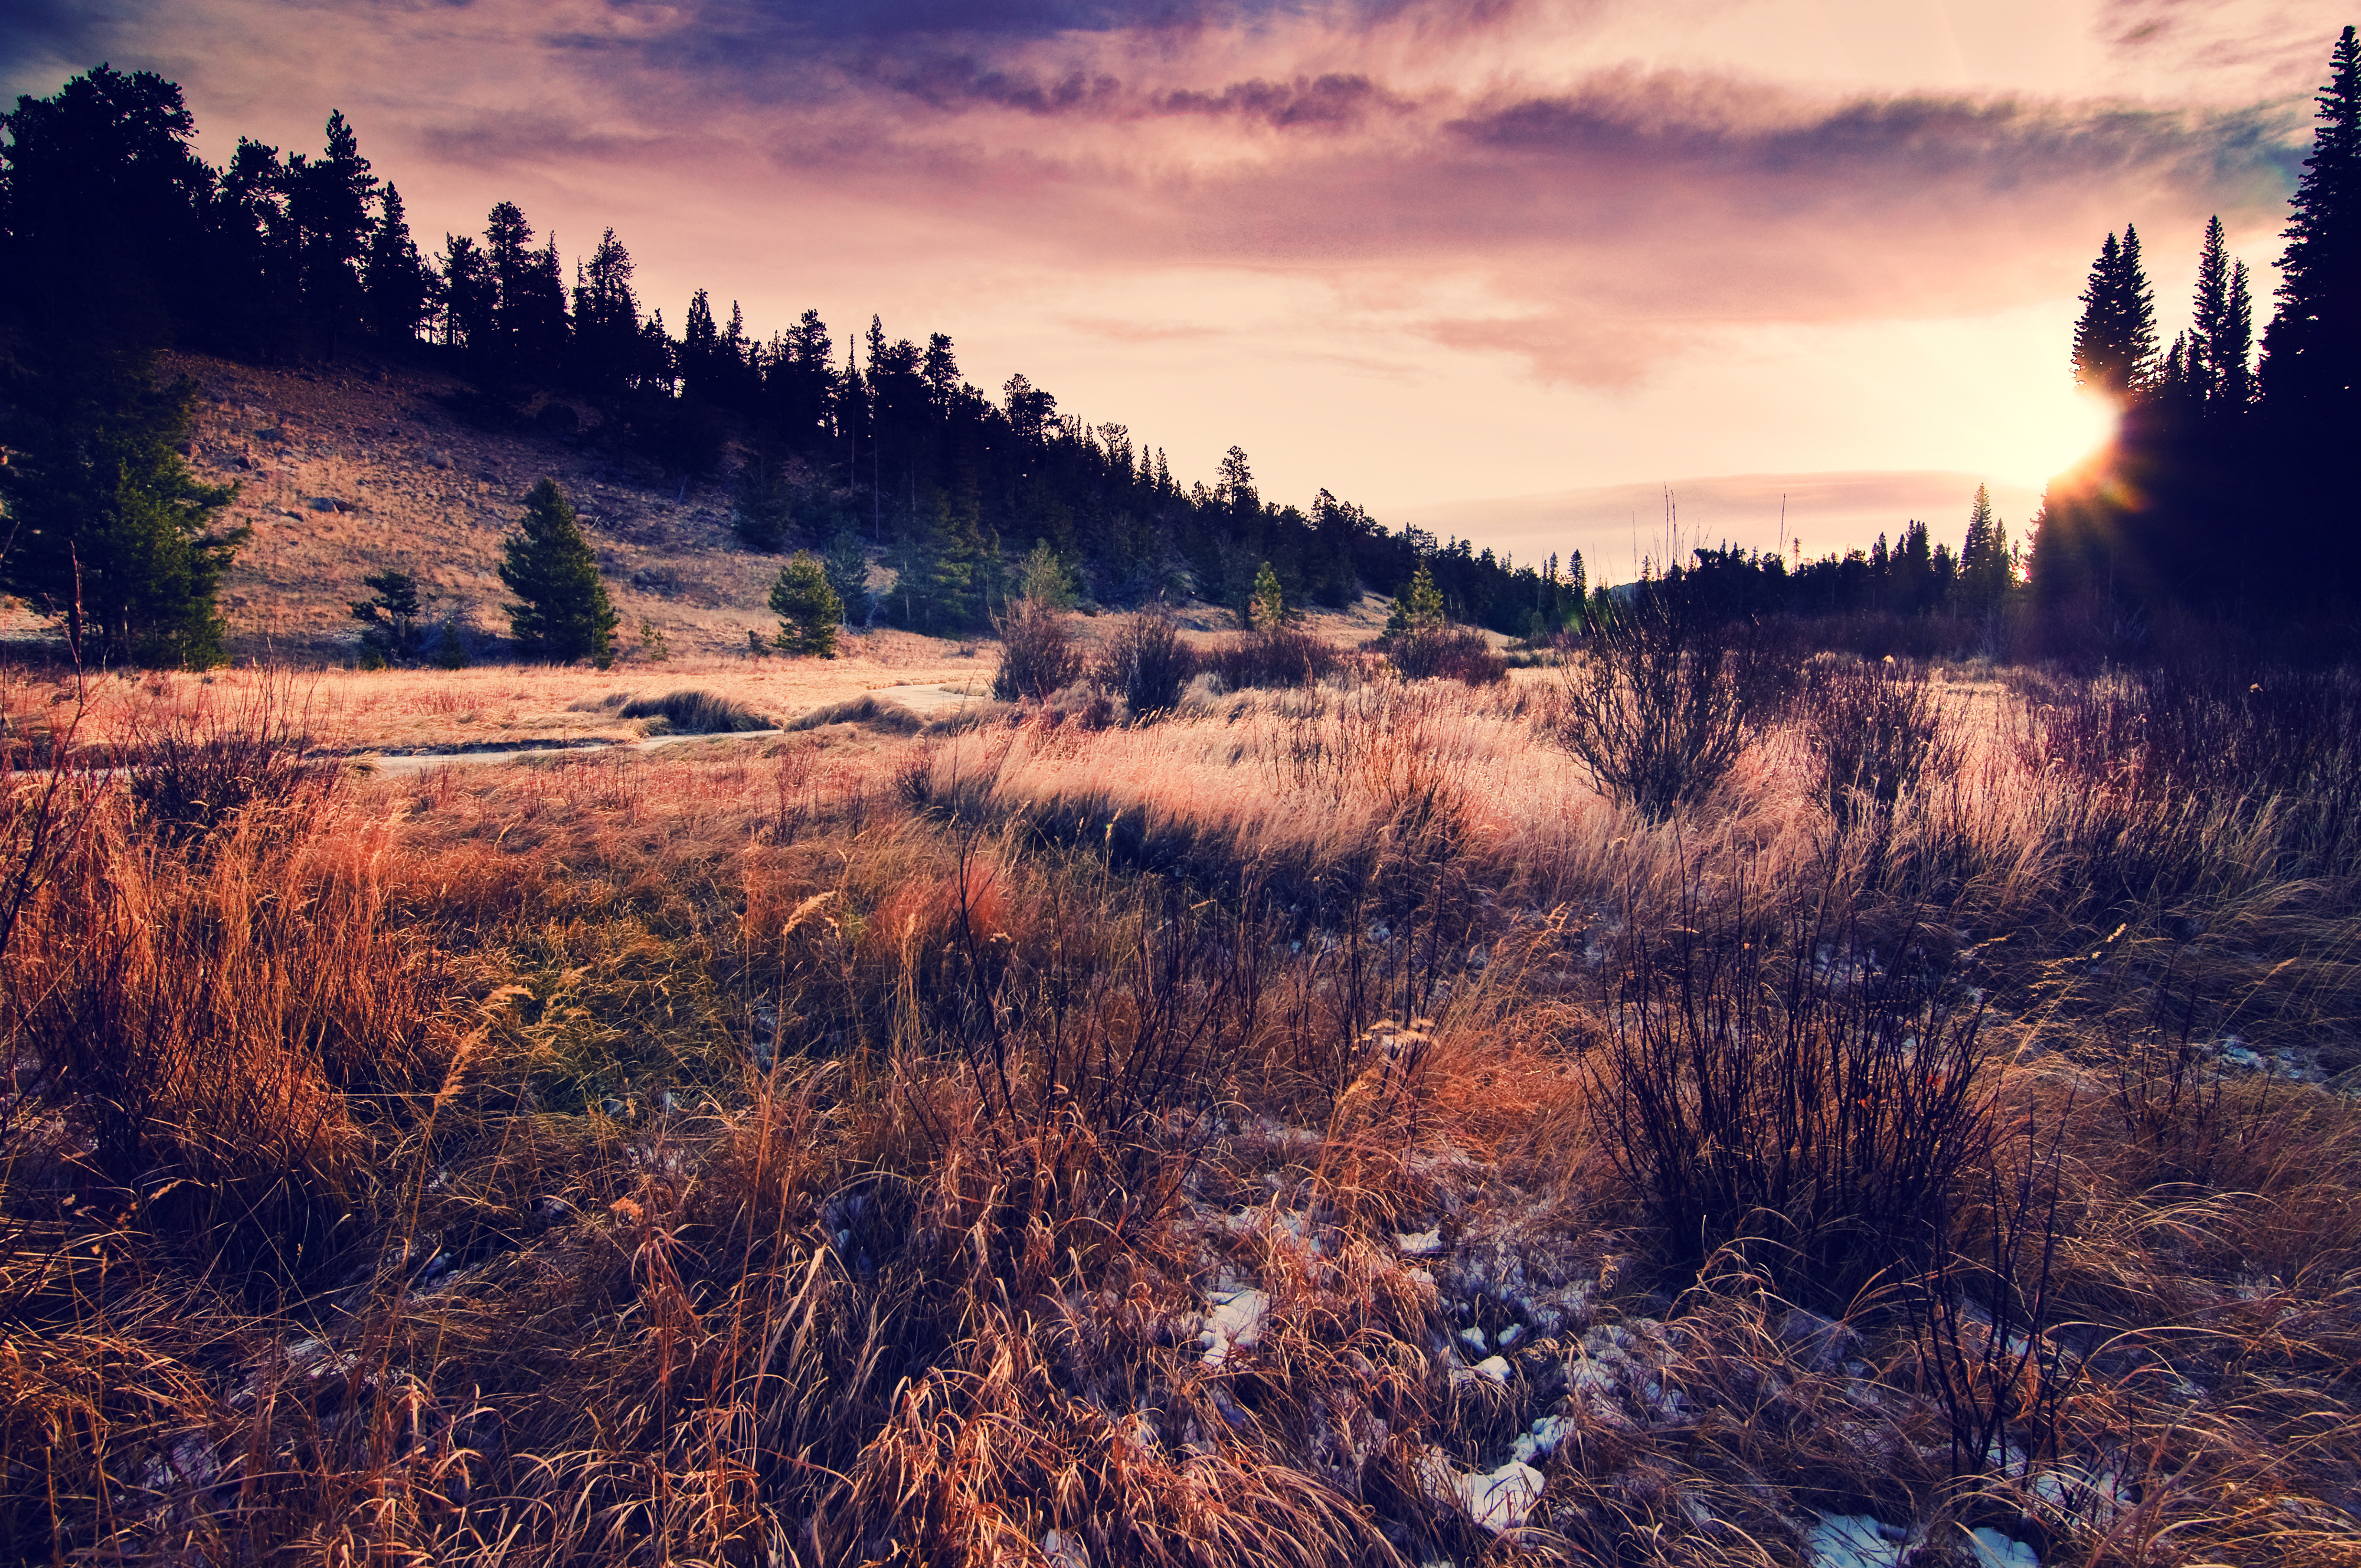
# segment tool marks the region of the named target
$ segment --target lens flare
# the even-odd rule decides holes
[[[2018,482],[2037,488],[2054,477],[2080,468],[2108,447],[2115,438],[2121,417],[2121,404],[2107,396],[2078,390],[2046,403],[2017,434],[2014,466]]]

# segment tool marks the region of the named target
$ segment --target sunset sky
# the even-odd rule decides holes
[[[429,251],[510,198],[574,260],[611,224],[638,259],[640,293],[675,329],[699,284],[764,335],[813,305],[843,337],[880,313],[891,336],[952,334],[968,379],[994,390],[1018,370],[1091,421],[1124,421],[1184,479],[1209,477],[1224,447],[1244,445],[1267,497],[1301,502],[1324,485],[1394,525],[1411,521],[1531,557],[1576,546],[1610,577],[1662,546],[1664,487],[1677,495],[1684,537],[1773,544],[1780,513],[1814,555],[1923,517],[1956,543],[1975,481],[1989,480],[2015,532],[2047,477],[2089,447],[2104,427],[2072,393],[2067,358],[2076,295],[2103,235],[2132,220],[2142,233],[2166,336],[2184,323],[2202,225],[2218,211],[2259,282],[2258,328],[2331,42],[2361,5],[2242,0],[1612,0],[1276,4],[1167,0],[888,0],[873,5],[354,0],[16,0],[0,27],[0,90],[43,94],[100,60],[180,81],[216,163],[242,135],[313,151],[330,107],[343,108]]]

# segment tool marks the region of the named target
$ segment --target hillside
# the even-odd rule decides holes
[[[363,577],[390,568],[412,571],[433,594],[432,618],[456,617],[482,652],[506,632],[507,592],[497,576],[503,536],[514,528],[526,491],[544,474],[556,479],[577,509],[620,617],[619,645],[625,662],[648,663],[643,627],[656,630],[670,660],[744,656],[750,631],[767,638],[777,627],[766,598],[782,557],[745,548],[731,529],[729,479],[668,485],[653,465],[591,434],[486,431],[456,414],[440,400],[466,391],[466,382],[427,367],[359,361],[322,368],[258,367],[196,354],[166,356],[162,374],[189,376],[202,394],[187,457],[200,478],[239,488],[228,517],[252,529],[220,596],[234,655],[245,659],[349,662],[359,650],[349,604],[368,595]],[[939,639],[900,630],[884,619],[846,641],[847,655],[884,672],[975,659],[986,639],[968,633]],[[1332,641],[1362,641],[1382,629],[1385,602],[1367,595],[1348,611],[1306,609],[1306,623]],[[1196,600],[1175,607],[1183,630],[1201,640],[1235,627],[1228,611]],[[42,622],[19,603],[0,613],[0,631],[36,637]],[[896,576],[873,550],[872,587],[884,590]]]
[[[347,605],[368,595],[362,576],[391,566],[410,570],[436,592],[435,615],[453,614],[489,633],[505,629],[496,609],[508,597],[497,576],[500,537],[513,526],[526,491],[544,474],[558,479],[591,532],[629,643],[645,623],[659,629],[675,653],[743,652],[747,631],[774,629],[764,601],[777,562],[736,548],[725,487],[662,488],[653,470],[583,441],[538,433],[496,433],[471,427],[435,400],[461,388],[453,378],[416,368],[351,365],[322,370],[262,368],[204,356],[175,356],[165,367],[192,377],[203,392],[191,460],[203,477],[240,486],[232,514],[255,531],[225,586],[222,603],[239,654],[350,653],[356,641]]]

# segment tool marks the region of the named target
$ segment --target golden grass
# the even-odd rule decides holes
[[[407,774],[350,773],[167,842],[117,778],[5,781],[11,908],[0,1008],[10,1074],[0,1140],[0,1529],[28,1560],[1245,1563],[1518,1561],[1795,1563],[1815,1512],[1873,1512],[1958,1561],[1965,1527],[2000,1528],[2057,1563],[2359,1563],[2361,1122],[2347,1093],[2225,1066],[2222,1036],[2336,1069],[2353,1058],[2357,916],[2348,878],[2291,861],[2269,815],[2226,801],[2092,804],[2026,765],[1992,686],[1958,694],[1960,770],[1839,833],[1792,727],[1760,735],[1714,800],[1654,829],[1596,797],[1548,735],[1547,685],[1477,691],[1384,681],[1216,699],[1146,728],[1094,729],[1039,708],[943,740],[860,726]],[[2000,1250],[2046,1305],[2029,1358],[1980,1382],[2021,1457],[1956,1469],[1936,1355],[1905,1303],[1981,1277],[1896,1266],[1834,1322],[1799,1311],[1777,1247],[1746,1236],[1681,1274],[1612,1157],[1607,1061],[1633,954],[1685,920],[1739,940],[1771,913],[1821,900],[1850,921],[1828,971],[1982,992],[1994,1138],[1960,1179],[1950,1240],[1983,1256],[2015,1190],[2055,1199],[2056,1223]],[[276,691],[345,747],[453,734],[445,700],[513,734],[639,678],[511,670],[323,678]],[[89,746],[247,690],[238,675],[106,684],[81,707],[12,678],[16,733],[82,714]],[[759,708],[818,704],[910,667],[704,664],[679,680]],[[1482,1502],[1521,1451],[1537,1483],[1508,1514]]]
[[[854,651],[839,660],[711,658],[623,664],[609,672],[547,666],[488,666],[453,671],[326,669],[285,676],[264,669],[234,669],[201,675],[167,672],[77,680],[70,672],[13,673],[0,694],[9,733],[30,732],[81,713],[80,743],[95,751],[137,745],[142,729],[239,701],[245,694],[270,685],[291,685],[296,720],[320,751],[346,754],[631,741],[653,732],[645,722],[620,718],[616,711],[631,696],[653,697],[684,688],[708,691],[779,722],[873,691],[932,715],[989,688],[989,660],[949,655],[943,643],[895,632],[847,640]]]

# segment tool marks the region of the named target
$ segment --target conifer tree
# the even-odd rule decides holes
[[[404,205],[396,187],[389,181],[382,193],[380,216],[370,236],[365,276],[371,329],[382,343],[400,345],[411,343],[432,309],[432,279],[408,227]]]
[[[1396,598],[1387,625],[1388,632],[1433,630],[1442,628],[1447,620],[1443,597],[1433,579],[1428,565],[1422,562],[1417,567],[1409,584]]]
[[[1971,614],[1980,614],[1995,608],[2004,597],[2012,580],[2014,564],[2004,527],[1994,514],[1987,486],[1979,484],[1960,558],[1957,589],[1964,609]]]
[[[846,623],[865,622],[870,613],[870,598],[867,584],[867,552],[859,531],[848,527],[839,531],[822,562],[828,584],[840,598],[841,617]]]
[[[2330,79],[2319,94],[2314,145],[2292,203],[2274,317],[2266,331],[2260,380],[2266,405],[2291,413],[2299,404],[2349,409],[2361,378],[2361,42],[2348,25],[2333,49]]]
[[[507,537],[500,576],[522,602],[507,607],[513,634],[528,657],[562,664],[587,658],[602,670],[612,663],[614,632],[619,620],[598,572],[595,554],[564,493],[555,480],[544,476],[529,494],[519,532]]]
[[[423,649],[423,600],[414,574],[390,569],[363,577],[364,586],[373,590],[371,598],[349,603],[352,618],[363,624],[363,644],[387,660],[407,663],[419,656]]]
[[[1248,611],[1249,623],[1256,631],[1267,633],[1278,630],[1286,620],[1286,605],[1282,586],[1270,563],[1265,560],[1259,567],[1250,597]]]
[[[843,603],[829,584],[822,564],[805,552],[799,552],[782,566],[769,595],[770,609],[780,618],[780,629],[774,641],[784,653],[835,658],[839,628],[843,619]]]
[[[236,488],[201,484],[177,451],[189,436],[196,391],[187,380],[158,388],[147,355],[37,337],[23,355],[31,367],[15,372],[0,440],[10,460],[0,467],[0,500],[5,500],[5,534],[0,534],[0,584],[60,624],[78,659],[195,668],[219,663],[225,655],[214,594],[247,530],[216,526]]]
[[[2074,333],[2073,359],[2077,385],[2121,398],[2145,390],[2156,355],[2157,343],[2152,291],[2142,269],[2136,229],[2127,224],[2121,242],[2110,232],[2080,298],[2084,308]]]

